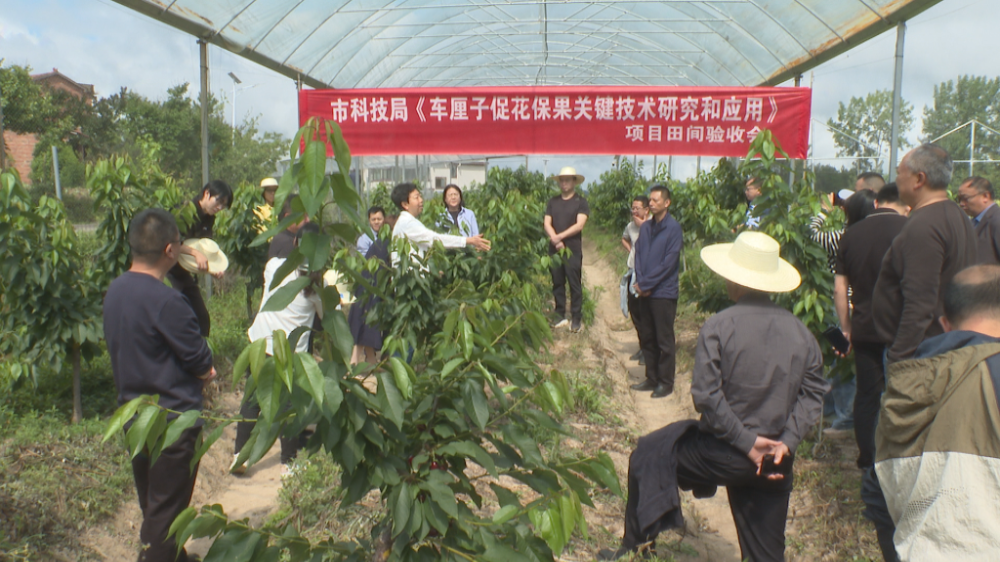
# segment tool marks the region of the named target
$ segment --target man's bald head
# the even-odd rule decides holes
[[[956,330],[972,329],[974,331],[982,331],[971,326],[987,323],[1000,325],[1000,265],[992,264],[970,266],[956,274],[945,291],[944,306],[945,318],[951,329]]]

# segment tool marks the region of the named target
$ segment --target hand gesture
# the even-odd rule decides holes
[[[754,444],[748,455],[749,459],[757,466],[757,474],[761,475],[764,454],[773,454],[775,464],[780,464],[783,458],[791,453],[788,448],[783,442],[774,440],[761,436],[757,436]],[[781,474],[770,474],[765,477],[770,480],[780,480],[785,477]]]
[[[475,236],[466,238],[467,245],[471,246],[481,251],[489,251],[491,248],[491,242],[483,237],[480,233]]]

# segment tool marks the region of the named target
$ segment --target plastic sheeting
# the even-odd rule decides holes
[[[707,0],[703,1],[453,0],[114,0],[140,12],[315,87],[348,88],[547,85],[631,85],[734,86],[774,85],[789,79],[869,39],[933,5],[941,0]]]

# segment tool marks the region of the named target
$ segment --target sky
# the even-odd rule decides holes
[[[0,57],[4,64],[30,65],[34,72],[47,72],[54,68],[78,82],[93,84],[99,97],[110,95],[125,87],[151,99],[165,100],[167,88],[187,82],[190,94],[196,96],[199,82],[199,54],[196,38],[108,0],[0,0]],[[996,0],[945,0],[906,23],[902,96],[915,107],[916,126],[906,134],[911,144],[923,140],[920,121],[925,106],[933,105],[933,86],[964,74],[1000,77],[1000,57],[995,56],[1000,44],[1000,3]],[[891,30],[804,74],[802,86],[813,86],[812,157],[818,162],[840,166],[831,134],[822,124],[835,115],[839,104],[879,89],[892,89],[896,32]],[[227,120],[232,120],[234,92],[230,71],[241,80],[235,91],[236,122],[258,116],[260,130],[280,132],[290,138],[298,127],[296,92],[294,81],[215,46],[209,46],[210,82],[214,95],[226,103]],[[590,180],[611,167],[612,157],[531,156],[528,161],[530,169],[552,173],[566,165],[574,166]],[[696,172],[695,158],[673,158],[673,176],[688,178]],[[490,165],[521,166],[526,159],[522,156],[490,159]],[[649,169],[653,157],[639,155]],[[706,170],[714,159],[704,158],[702,164]]]

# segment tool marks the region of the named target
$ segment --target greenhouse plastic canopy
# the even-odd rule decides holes
[[[937,4],[941,0],[705,0],[699,1],[463,0],[114,0],[133,9],[315,88],[360,88],[583,85],[722,86],[778,85]]]

